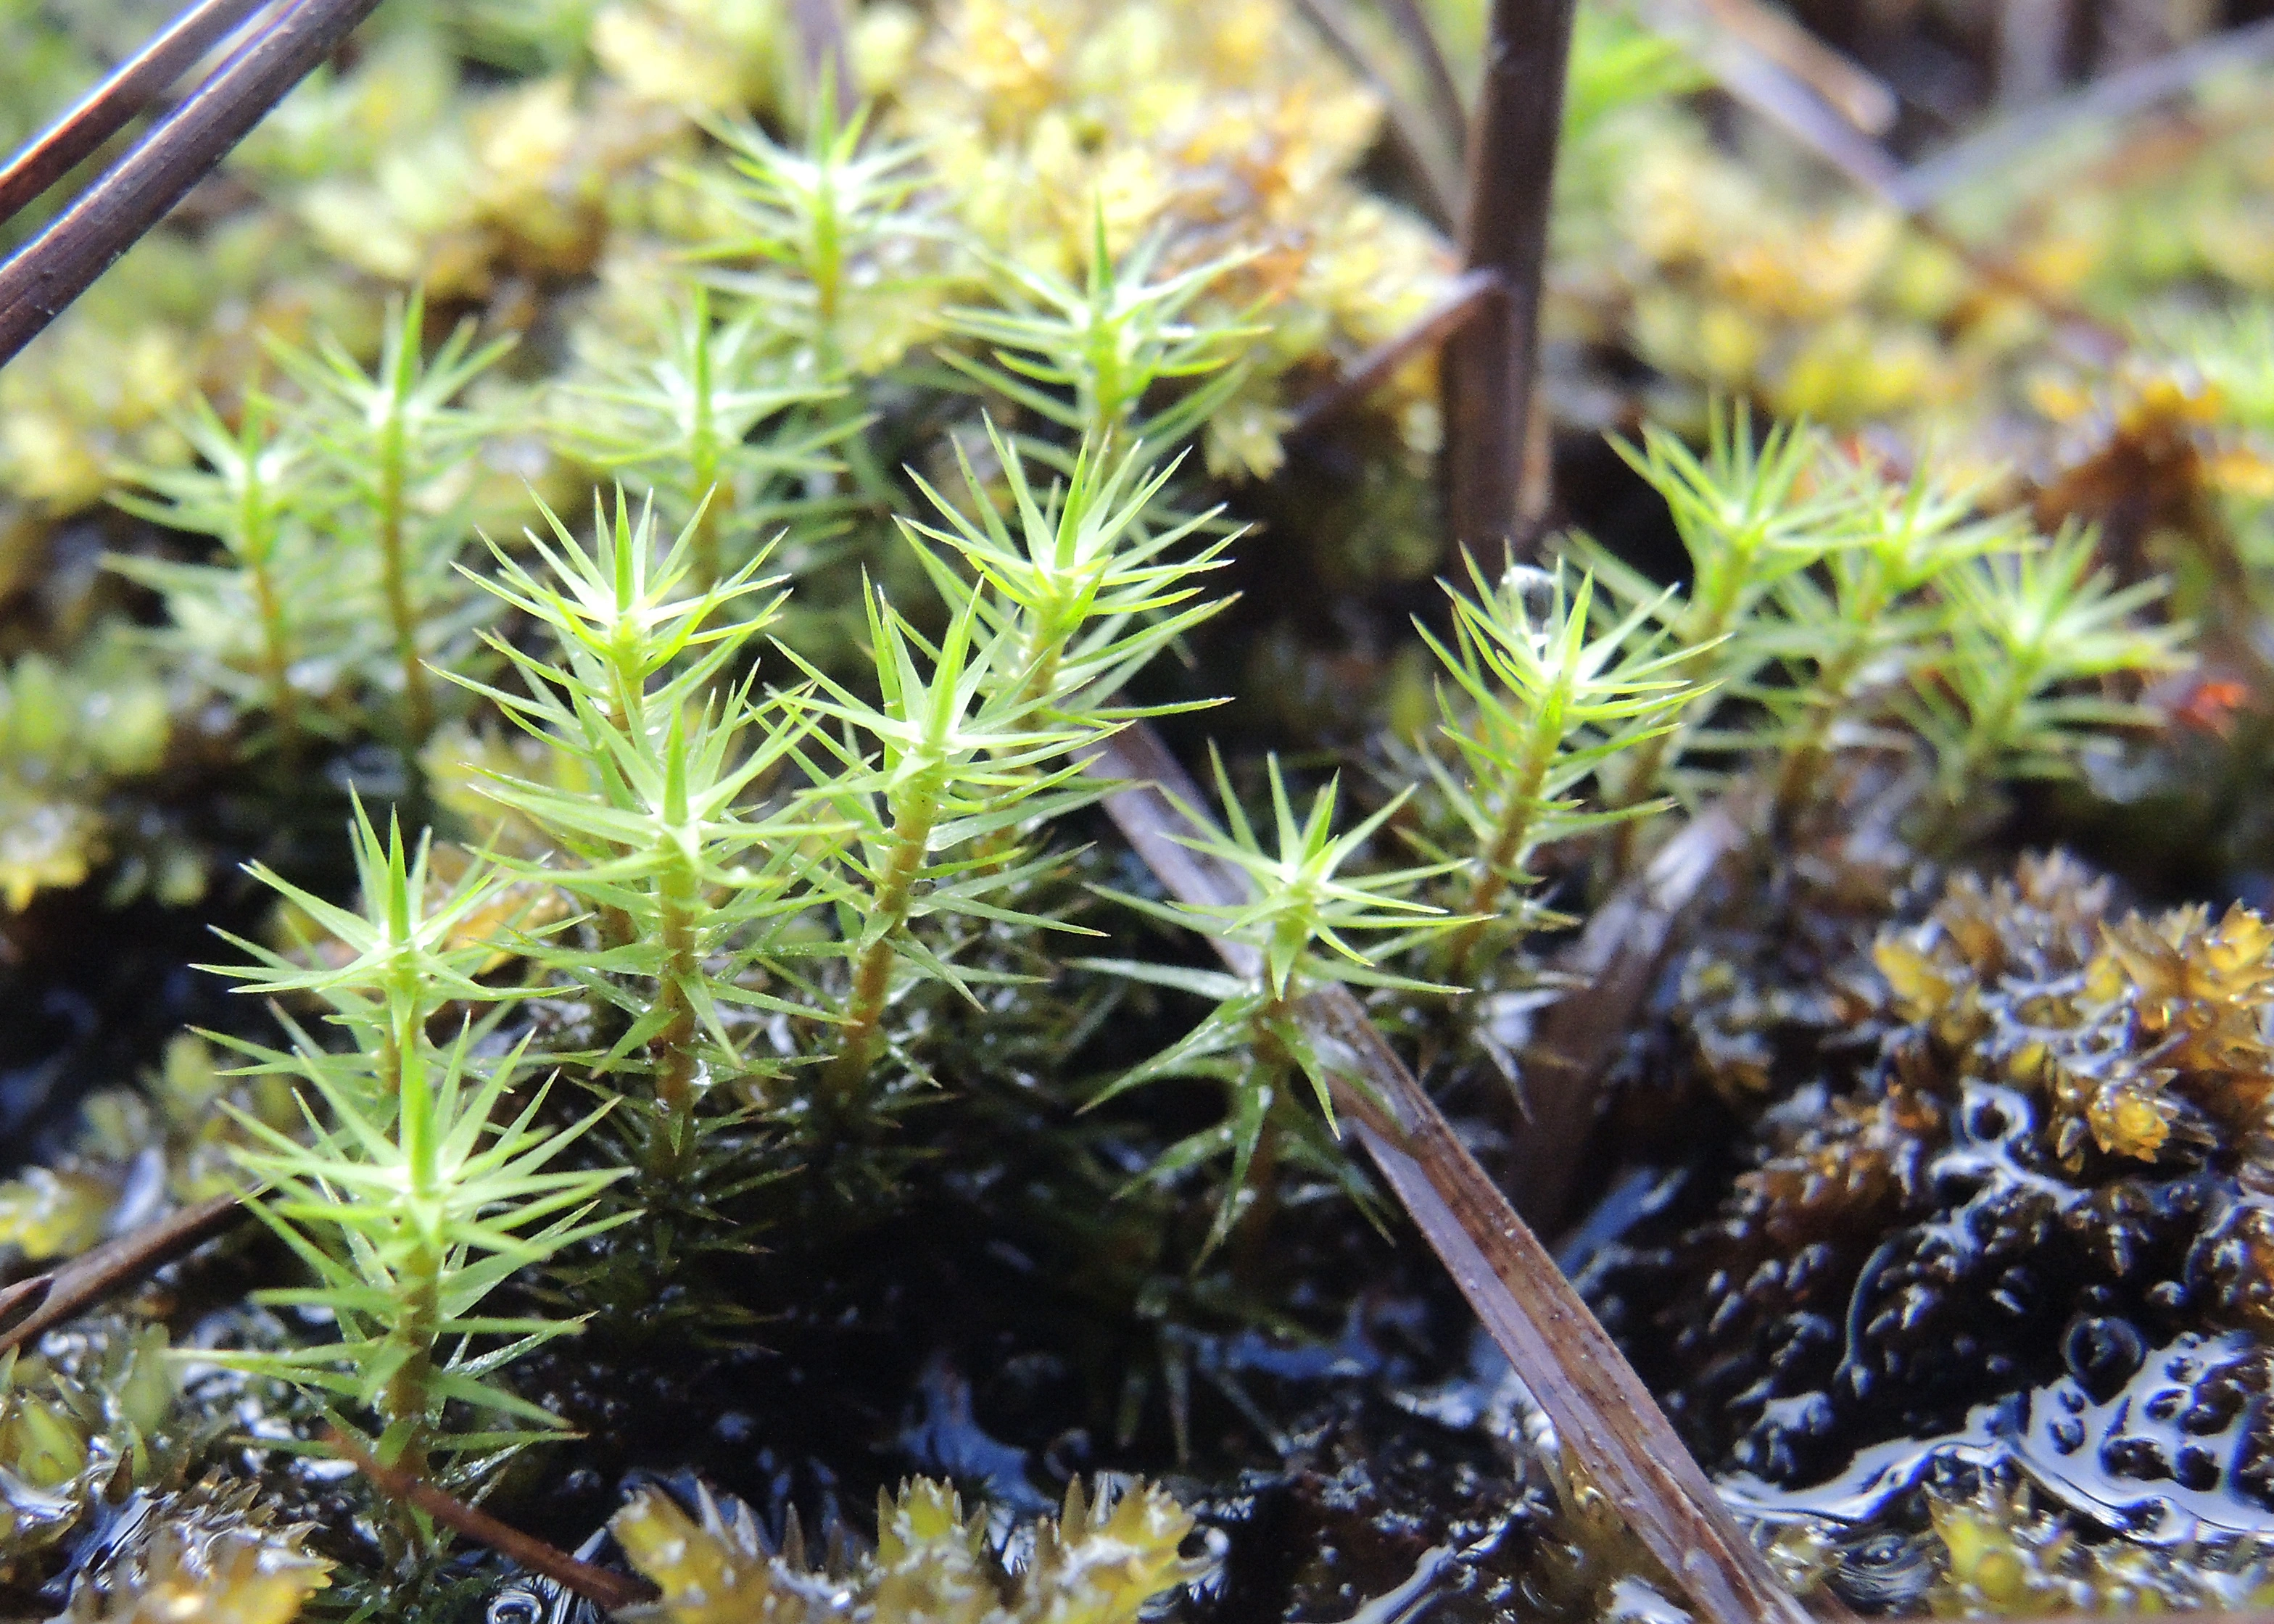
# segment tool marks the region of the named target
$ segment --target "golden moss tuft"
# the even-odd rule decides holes
[[[2230,1139],[2253,1132],[2274,1080],[2266,1014],[2274,1003],[2274,924],[2237,904],[2214,924],[2205,908],[2183,908],[2157,918],[2104,919],[2108,889],[2084,877],[2073,863],[2059,858],[2024,863],[2014,880],[1986,886],[1962,876],[1923,925],[1882,936],[1872,954],[1902,1016],[1921,1025],[1946,1051],[1980,1046],[1993,1078],[2046,1099],[2052,1154],[2072,1170],[2082,1166],[2088,1140],[2104,1153],[2152,1162],[2164,1153],[2176,1128]]]
[[[1133,1624],[1150,1604],[1201,1576],[1209,1564],[1180,1554],[1193,1521],[1165,1492],[1140,1483],[1118,1494],[1102,1479],[1093,1495],[1072,1484],[1061,1515],[1035,1525],[1030,1557],[1013,1572],[989,1538],[989,1509],[975,1506],[968,1516],[953,1488],[920,1477],[905,1484],[897,1496],[879,1494],[877,1548],[823,1573],[809,1568],[794,1529],[781,1552],[771,1551],[747,1507],[702,1492],[694,1516],[659,1490],[641,1490],[618,1512],[610,1527],[634,1566],[660,1588],[662,1598],[640,1614],[667,1624],[804,1624],[856,1618],[893,1624]]]
[[[1319,359],[1354,355],[1402,330],[1442,293],[1452,269],[1444,244],[1419,220],[1363,192],[1352,174],[1376,136],[1381,109],[1280,0],[962,0],[946,8],[900,94],[893,122],[922,144],[937,172],[953,178],[950,203],[960,222],[985,248],[1046,272],[1081,278],[1100,214],[1109,252],[1117,258],[1150,238],[1164,243],[1163,270],[1176,271],[1235,252],[1246,258],[1210,291],[1227,310],[1258,309],[1264,331],[1246,359],[1254,370],[1235,409],[1210,427],[1209,465],[1266,474],[1277,466],[1284,410],[1301,392],[1293,372],[1315,387]],[[1433,405],[1433,368],[1408,368],[1380,403],[1389,413]],[[1425,412],[1406,425],[1410,438],[1430,440],[1434,418]]]
[[[290,1624],[312,1594],[328,1587],[331,1563],[305,1549],[306,1525],[277,1525],[255,1506],[250,1490],[215,1499],[200,1498],[196,1492],[156,1501],[115,1553],[74,1583],[68,1607],[53,1624]]]
[[[2090,1538],[2073,1519],[2041,1504],[2028,1486],[1993,1474],[1975,1485],[1970,1492],[1929,1495],[1930,1549],[1939,1546],[1938,1575],[1928,1600],[1934,1613],[1945,1617],[2106,1613],[2135,1614],[2263,1607],[2274,1601],[2274,1576],[2263,1545],[2235,1540],[2185,1552]]]

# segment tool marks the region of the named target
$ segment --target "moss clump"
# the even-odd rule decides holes
[[[19,1590],[34,1590],[59,1565],[68,1544],[112,1523],[122,1503],[173,1491],[208,1463],[210,1446],[224,1426],[199,1405],[183,1402],[181,1374],[163,1326],[129,1317],[114,1315],[44,1337],[36,1352],[0,1355],[0,1584]]]
[[[1700,1446],[1761,1503],[1927,1434],[1894,1475],[2003,1468],[2135,1538],[2250,1526],[2271,1512],[2261,1165],[2274,933],[2249,912],[2126,921],[2070,866],[1932,890],[1921,853],[2003,862],[1999,816],[2104,764],[2189,655],[2149,548],[2061,528],[2102,492],[2053,478],[2026,516],[2001,483],[1689,397],[1700,381],[1839,419],[2004,406],[2044,324],[1873,208],[1816,209],[1624,101],[1696,83],[1671,49],[1601,14],[1583,26],[1571,121],[1584,176],[1559,240],[1622,261],[1561,379],[1621,372],[1586,408],[1629,423],[1639,356],[1706,434],[1644,430],[1619,476],[1683,550],[1675,589],[1637,565],[1637,525],[1449,566],[1452,599],[1374,591],[1433,568],[1434,364],[1413,357],[1284,477],[1301,409],[1448,290],[1449,244],[1364,180],[1384,104],[1277,0],[943,0],[930,10],[703,0],[395,4],[233,160],[229,177],[0,383],[0,803],[31,837],[0,879],[10,955],[106,870],[231,929],[257,1008],[217,1023],[242,1078],[184,1036],[142,1094],[98,1095],[85,1135],[0,1192],[0,1235],[26,1262],[69,1252],[238,1177],[260,1184],[267,1235],[147,1299],[210,1368],[182,1420],[131,1370],[25,1363],[0,1428],[28,1484],[11,1577],[102,1571],[101,1514],[215,1464],[336,1541],[330,1600],[389,1617],[438,1613],[478,1580],[442,1533],[320,1458],[324,1429],[573,1544],[639,1471],[699,1467],[774,1519],[914,1470],[955,1476],[1008,1520],[1100,1465],[1189,1475],[1192,1511],[1284,1549],[1223,1608],[1353,1615],[1454,1547],[1474,1606],[1642,1620],[1674,1595],[1542,1436],[1354,1423],[1316,1395],[1354,1367],[1401,1405],[1458,1363],[1453,1288],[1387,1260],[1338,1121],[1355,1051],[1317,1040],[1314,995],[1361,1003],[1492,1154],[1532,1132],[1531,1017],[1561,989],[1556,935],[1648,875],[1676,819],[1706,812],[1774,860],[1735,861],[1627,1080],[1707,1084],[1699,1210],[1639,1229],[1605,1289]],[[814,1568],[733,1501],[640,1493],[615,1525],[678,1619],[922,1615],[988,1624],[1125,1624],[1187,1582],[1190,1516],[1158,1490],[1068,1500],[1062,1519],[1012,1537],[929,1480],[885,1499],[873,1553]],[[1187,732],[1243,664],[1321,696],[1249,708],[1178,854],[1239,876],[1209,906],[1171,900],[1107,833],[1101,762],[1152,718]],[[296,1605],[309,1570],[192,1529],[87,1582],[92,1616]],[[2215,392],[2143,384],[2111,442],[2163,432],[2196,455],[2157,521],[2202,544],[2250,380]],[[1951,1510],[1940,1541],[1954,1597],[2003,1605],[1998,1549]],[[262,924],[225,865],[144,835],[174,809],[271,893]],[[97,586],[19,592],[68,555]],[[1330,743],[1389,768],[1331,780]],[[257,1305],[200,1316],[208,1285]],[[1201,967],[1211,936],[1255,968]]]
[[[192,1033],[177,1033],[140,1087],[105,1089],[84,1101],[80,1132],[64,1152],[0,1184],[0,1243],[14,1247],[26,1261],[43,1262],[84,1251],[109,1235],[146,1222],[169,1204],[185,1205],[238,1188],[241,1176],[236,1154],[247,1142],[245,1119],[286,1130],[298,1120],[295,1096],[281,1077],[243,1079],[221,1070],[209,1043]]]
[[[968,1518],[954,1489],[922,1477],[878,1500],[877,1546],[853,1558],[835,1551],[826,1569],[809,1568],[794,1526],[779,1550],[769,1547],[748,1507],[701,1492],[694,1518],[659,1490],[640,1491],[609,1525],[635,1567],[659,1587],[661,1599],[635,1614],[664,1624],[749,1624],[749,1620],[825,1624],[832,1620],[874,1619],[880,1624],[1133,1624],[1148,1608],[1201,1577],[1211,1564],[1181,1554],[1194,1522],[1167,1493],[1141,1483],[1118,1491],[1101,1479],[1093,1492],[1071,1484],[1060,1517],[1037,1522],[1015,1567],[990,1539],[988,1507],[979,1505]]]
[[[2044,1492],[2092,1518],[2158,1538],[2274,1528],[2274,1441],[2252,1396],[2265,1387],[2267,1206],[2268,976],[2274,930],[2248,909],[2117,914],[2106,881],[2059,857],[2026,861],[2010,881],[1956,877],[1918,923],[1891,927],[1844,969],[1847,1001],[1802,1026],[1773,992],[1709,1005],[1724,1027],[1738,1008],[1788,1016],[1758,1075],[1781,1087],[1746,1139],[1749,1162],[1709,1216],[1655,1252],[1635,1247],[1603,1274],[1660,1279],[1657,1301],[1616,1289],[1617,1311],[1671,1337],[1670,1405],[1707,1459],[1811,1504],[1873,1511],[1919,1481],[1936,1455],[2014,1464]]]
[[[0,908],[21,910],[39,891],[79,886],[117,852],[109,799],[115,786],[155,773],[164,757],[170,727],[167,689],[115,627],[107,627],[65,664],[34,650],[0,669]],[[171,864],[155,876],[163,899],[175,904],[196,899],[204,880],[194,859],[186,868]]]
[[[1966,1490],[1956,1488],[1928,1496],[1929,1534],[1921,1544],[1937,1560],[1937,1575],[1928,1599],[1933,1613],[1946,1617],[2043,1614],[2052,1611],[2133,1613],[2263,1607],[2274,1595],[2274,1550],[2262,1541],[2231,1541],[2179,1552],[2094,1538],[2092,1529],[2044,1505],[2027,1485],[1994,1472]]]
[[[124,1511],[103,1556],[73,1578],[68,1604],[54,1624],[290,1624],[312,1597],[327,1588],[331,1563],[306,1550],[307,1526],[278,1523],[255,1502],[252,1491],[215,1492],[199,1489],[139,1503]]]

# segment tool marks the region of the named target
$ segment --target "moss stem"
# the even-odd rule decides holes
[[[670,1119],[663,1139],[651,1141],[650,1175],[666,1183],[675,1183],[682,1170],[697,1101],[695,1048],[699,1022],[686,989],[701,973],[699,942],[694,925],[701,902],[695,879],[683,864],[674,863],[665,871],[659,924],[664,959],[656,997],[666,1018],[649,1042],[657,1101]]]
[[[280,754],[288,767],[297,763],[301,752],[302,733],[297,693],[290,678],[290,650],[284,613],[271,570],[265,560],[249,567],[262,629],[261,675],[269,697],[269,707],[276,723]]]
[[[877,1056],[900,936],[906,926],[940,807],[945,775],[945,764],[936,764],[921,777],[901,801],[890,837],[888,854],[867,915],[869,944],[859,954],[840,1048],[825,1073],[826,1094],[840,1107],[850,1102],[862,1086]]]
[[[1839,717],[1850,698],[1849,691],[1864,662],[1866,639],[1858,635],[1820,668],[1803,701],[1804,715],[1799,731],[1782,748],[1774,791],[1772,814],[1775,829],[1787,830],[1821,781],[1823,770],[1831,759],[1831,736]]]
[[[278,513],[251,459],[238,503],[239,551],[252,586],[261,636],[260,671],[277,729],[280,754],[289,768],[299,759],[302,735],[297,694],[291,681],[290,627],[275,573],[275,553],[281,539]]]
[[[1681,639],[1688,650],[1668,674],[1686,685],[1698,683],[1703,669],[1735,624],[1742,585],[1751,574],[1753,559],[1751,550],[1725,561],[1717,575],[1712,598],[1691,605]],[[1679,745],[1690,731],[1686,718],[1678,716],[1673,726],[1639,743],[1632,757],[1630,771],[1608,801],[1612,809],[1625,810],[1639,805],[1655,793]],[[1617,823],[1613,830],[1610,872],[1615,880],[1631,872],[1638,859],[1642,817],[1630,817]]]
[[[695,546],[697,586],[707,591],[724,575],[720,515],[722,449],[716,420],[713,395],[714,380],[707,294],[698,287],[694,307],[693,380],[689,434],[690,500],[697,508]]]
[[[406,1224],[416,1232],[388,1337],[405,1351],[382,1394],[381,1412],[399,1440],[386,1463],[423,1477],[428,1471],[428,1426],[433,1407],[433,1345],[441,1322],[440,1283],[445,1264],[433,1093],[422,1043],[423,1029],[415,1000],[396,996],[380,1055],[379,1081],[392,1090],[398,1102],[397,1129],[407,1179],[401,1199]]]
[[[379,482],[376,505],[384,593],[403,684],[405,730],[413,747],[422,744],[433,731],[434,713],[431,686],[418,648],[418,621],[409,585],[406,545],[407,433],[399,403],[383,427],[379,447]]]
[[[1449,966],[1452,980],[1463,975],[1510,883],[1510,876],[1528,855],[1531,833],[1538,819],[1542,789],[1559,743],[1553,728],[1535,723],[1521,765],[1504,802],[1492,841],[1480,854],[1479,867],[1463,912],[1475,916],[1449,938]]]

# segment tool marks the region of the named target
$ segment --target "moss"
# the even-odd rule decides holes
[[[222,1072],[210,1046],[196,1034],[177,1032],[168,1042],[161,1064],[147,1076],[140,1089],[103,1089],[83,1102],[81,1132],[69,1151],[0,1185],[0,1244],[13,1246],[26,1261],[43,1262],[84,1250],[117,1230],[144,1222],[168,1203],[190,1204],[239,1187],[235,1152],[248,1143],[237,1112],[274,1128],[290,1127],[297,1118],[294,1097],[280,1078],[237,1079]]]
[[[1505,1150],[1560,943],[1713,794],[1746,838],[1622,1056],[1621,1151],[1682,1163],[1691,1190],[1598,1258],[1597,1296],[1736,1496],[1791,1518],[1778,1556],[1796,1578],[1854,1583],[1861,1540],[1891,1530],[1953,1609],[2254,1592],[2240,1554],[2151,1561],[2127,1504],[2222,1540],[2271,1516],[2266,1145],[2274,929],[2250,909],[2125,912],[2073,861],[1945,883],[1929,858],[2007,868],[2006,815],[2047,817],[2040,778],[2105,789],[2110,761],[2186,682],[2184,613],[2208,605],[2210,680],[2240,686],[2195,741],[2234,766],[2220,720],[2258,698],[2268,387],[2237,329],[2053,380],[2041,312],[1890,215],[1742,165],[1669,98],[1698,82],[1669,47],[1591,7],[1576,75],[1547,393],[1562,425],[1634,420],[1649,395],[1707,441],[1650,428],[1623,464],[1673,521],[1683,585],[1666,592],[1634,563],[1641,523],[1555,543],[1547,571],[1474,560],[1453,602],[1430,593],[1437,380],[1421,356],[1326,433],[1290,439],[1305,402],[1448,291],[1455,250],[1379,182],[1384,102],[1276,0],[965,0],[842,7],[845,109],[822,95],[813,9],[763,0],[396,4],[234,157],[227,176],[0,382],[0,991],[37,982],[49,919],[133,889],[233,929],[261,998],[213,1041],[178,1034],[139,1091],[119,1060],[71,1139],[0,1188],[0,1235],[28,1265],[249,1178],[271,1178],[269,1240],[185,1266],[142,1301],[194,1364],[155,1364],[160,1332],[104,1323],[15,1366],[0,1421],[18,1586],[74,1572],[73,1616],[286,1618],[324,1579],[304,1530],[184,1480],[207,1468],[328,1529],[331,1604],[438,1613],[478,1580],[439,1532],[307,1458],[331,1425],[573,1543],[631,1469],[712,1468],[754,1503],[643,1489],[614,1525],[676,1619],[868,1616],[1126,1624],[1193,1583],[1193,1518],[1307,1545],[1201,1605],[1352,1617],[1437,1559],[1473,1609],[1653,1619],[1676,1594],[1542,1438],[1428,1424],[1414,1371],[1457,1386],[1457,1303],[1388,1261],[1329,1102],[1347,1068],[1293,1014],[1310,992],[1349,987],[1414,1055],[1484,1155]],[[1196,756],[1206,703],[1243,698],[1201,854],[1240,869],[1252,900],[1179,908],[1107,836],[1092,761],[1133,720],[1162,718]],[[2093,299],[2250,273],[2233,145],[2188,192],[2191,249],[2133,252],[2107,217],[2054,210],[2019,242],[2032,273]],[[874,1548],[815,1565],[760,1530],[911,1470],[954,1473],[996,1509],[927,1477],[884,1501]],[[1005,1541],[1001,1523],[1099,1464],[1190,1475],[1088,1499]],[[1827,1532],[1806,1497],[1893,1451],[1889,1493]],[[1413,1426],[1321,1407],[1312,1359],[1359,1369]],[[1743,398],[1892,440],[1754,428]],[[1208,935],[1259,951],[1256,975],[1202,968]],[[1909,456],[1929,421],[1951,430],[1959,464]],[[230,860],[282,899],[260,929]]]
[[[21,911],[40,891],[83,884],[113,851],[108,794],[115,784],[152,775],[164,757],[170,725],[166,691],[135,654],[122,628],[107,624],[65,665],[34,650],[0,671],[0,906]],[[201,883],[193,868],[187,876],[161,879],[168,901],[193,901]]]
[[[43,1337],[35,1351],[0,1355],[0,1583],[22,1593],[36,1590],[68,1549],[73,1563],[89,1550],[87,1536],[117,1522],[120,1506],[177,1490],[211,1462],[213,1446],[230,1424],[207,1409],[207,1398],[184,1396],[181,1371],[163,1325],[129,1316],[105,1316]],[[240,1510],[251,1499],[250,1488],[227,1490]]]
[[[290,1624],[312,1597],[327,1587],[330,1563],[305,1550],[306,1527],[275,1522],[254,1504],[250,1491],[217,1492],[203,1488],[147,1501],[122,1516],[125,1525],[100,1560],[83,1569],[72,1583],[69,1602],[58,1618],[72,1624],[162,1624],[191,1617],[208,1624]]]
[[[988,1507],[976,1506],[968,1517],[952,1487],[919,1478],[879,1501],[876,1547],[852,1559],[835,1555],[825,1570],[809,1569],[795,1531],[779,1552],[769,1547],[748,1507],[701,1493],[694,1518],[659,1490],[637,1493],[610,1524],[634,1566],[661,1589],[661,1600],[635,1614],[669,1624],[740,1624],[750,1620],[820,1621],[841,1618],[875,1618],[882,1624],[927,1620],[959,1624],[1134,1624],[1148,1607],[1203,1576],[1210,1564],[1181,1555],[1193,1521],[1165,1492],[1140,1483],[1118,1490],[1102,1480],[1092,1492],[1071,1485],[1060,1517],[1042,1519],[1024,1538],[1031,1542],[1014,1571],[990,1541]]]
[[[1806,1012],[1770,990],[1705,1003],[1699,1013],[1721,1030],[1752,1009],[1777,1036],[1772,1068],[1742,1072],[1775,1088],[1748,1138],[1748,1161],[1713,1213],[1660,1252],[1629,1254],[1642,1279],[1668,1269],[1653,1320],[1672,1336],[1671,1403],[1707,1458],[1814,1504],[1881,1508],[1916,1485],[1940,1450],[1968,1461],[2002,1461],[2083,1515],[2139,1529],[2242,1530],[2274,1521],[2263,1465],[2270,1443],[2235,1408],[2263,1380],[2263,1296],[2253,1259],[2261,1229],[2267,924],[2248,909],[2118,914],[2106,882],[2059,857],[2027,861],[2011,880],[1954,879],[1918,923],[1886,929],[1869,949],[1876,975],[1849,959],[1845,1006]],[[1702,1051],[1711,1076],[1728,1074],[1725,1037]]]

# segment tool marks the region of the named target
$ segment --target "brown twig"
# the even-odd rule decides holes
[[[1992,83],[1999,105],[2008,109],[2047,101],[2059,92],[2079,8],[2075,0],[2007,0],[1995,19]]]
[[[1299,1009],[1314,1042],[1338,1064],[1335,1099],[1389,1184],[1541,1406],[1572,1458],[1602,1486],[1639,1540],[1682,1583],[1706,1624],[1799,1624],[1807,1618],[1729,1515],[1653,1399],[1536,1238],[1467,1152],[1441,1113],[1346,989],[1331,989],[1304,999]],[[1142,781],[1108,798],[1106,810],[1171,895],[1201,906],[1239,902],[1246,895],[1245,877],[1178,842],[1193,826],[1177,806],[1200,807],[1199,792],[1152,732],[1141,725],[1116,736],[1094,770],[1108,777]],[[1236,973],[1254,973],[1254,950],[1218,941],[1217,952]]]
[[[1374,63],[1357,23],[1342,0],[1296,0],[1297,7],[1338,56],[1382,102],[1391,145],[1421,191],[1424,206],[1438,225],[1449,229],[1457,216],[1459,192],[1452,153],[1447,150],[1429,119]]]
[[[1560,1443],[1608,1495],[1635,1536],[1683,1586],[1697,1616],[1715,1624],[1794,1624],[1811,1616],[1778,1583],[1638,1377],[1538,1242],[1434,1109],[1386,1121],[1356,1096],[1344,1103],[1361,1144],[1554,1425]]]
[[[179,1210],[156,1222],[99,1244],[57,1268],[15,1283],[0,1292],[0,1353],[33,1342],[45,1332],[92,1308],[236,1226],[249,1214],[239,1196],[228,1193]]]
[[[0,172],[0,220],[11,218],[119,131],[212,47],[269,0],[200,0],[83,96],[77,103],[21,148]]]
[[[525,1569],[540,1574],[610,1613],[655,1600],[660,1592],[643,1579],[614,1572],[584,1561],[458,1499],[424,1478],[381,1463],[350,1439],[334,1428],[324,1435],[327,1447],[349,1462],[387,1494],[404,1501],[454,1531],[500,1553]]]
[[[1900,110],[1896,96],[1885,84],[1841,53],[1829,47],[1786,12],[1754,0],[1676,0],[1676,4],[1701,4],[1706,16],[1725,34],[1802,82],[1855,130],[1868,136],[1883,136],[1893,125]]]
[[[1497,274],[1507,293],[1481,311],[1445,350],[1446,479],[1451,543],[1480,553],[1510,537],[1523,508],[1532,401],[1538,357],[1538,323],[1552,191],[1575,6],[1574,0],[1492,0],[1482,88],[1470,152],[1461,239],[1465,267]]]
[[[1860,133],[1806,84],[1773,60],[1733,45],[1726,37],[1708,33],[1694,43],[1701,63],[1727,93],[1791,135],[1821,161],[1874,198],[1905,215],[1914,228],[1958,258],[1978,279],[2032,303],[2063,330],[2090,357],[2104,363],[2123,350],[2124,337],[2107,324],[2001,257],[1964,240],[1933,217],[1931,189],[1920,188],[1917,170],[1906,170],[1881,146]]]
[[[1914,214],[1933,208],[1953,191],[1984,175],[2009,168],[2033,149],[2079,125],[2122,118],[2189,88],[2218,69],[2274,57],[2274,19],[2220,34],[2131,69],[2105,77],[2067,95],[2037,105],[1984,128],[1901,173],[1894,194],[1897,205]]]
[[[1298,406],[1285,435],[1297,440],[1314,432],[1361,401],[1415,355],[1449,339],[1501,293],[1502,282],[1496,272],[1482,269],[1465,272],[1450,284],[1443,296],[1405,330],[1368,350],[1331,383],[1313,393]]]
[[[1775,63],[1717,31],[1690,34],[1669,23],[1668,31],[1683,39],[1700,64],[1725,93],[1785,132],[1858,187],[1897,209],[1905,171],[1883,147],[1860,132],[1804,82]]]
[[[1741,819],[1724,804],[1709,805],[1657,851],[1647,864],[1599,906],[1556,966],[1575,984],[1545,1012],[1522,1057],[1525,1126],[1514,1147],[1510,1180],[1517,1206],[1529,1222],[1553,1235],[1563,1224],[1598,1109],[1603,1076],[1656,981],[1668,946],[1716,869],[1736,851],[1744,836]]]
[[[2105,323],[1999,257],[1959,238],[1931,216],[1931,205],[1950,187],[1989,163],[2085,117],[2122,113],[2169,95],[2214,66],[2274,52],[2274,23],[2255,25],[2116,77],[2060,102],[2016,117],[1909,171],[1863,132],[1884,126],[1893,109],[1879,83],[1828,49],[1796,64],[1796,52],[1766,50],[1753,31],[1730,25],[1732,10],[1745,10],[1747,0],[1709,0],[1705,14],[1729,26],[1702,30],[1667,6],[1654,8],[1655,26],[1683,35],[1726,92],[1782,129],[1857,186],[1909,216],[1916,228],[1960,258],[1978,278],[2032,302],[2103,357],[2121,348],[2122,337]],[[1472,270],[1407,331],[1377,347],[1299,407],[1288,437],[1299,440],[1352,407],[1416,352],[1463,334],[1503,282],[1496,271]],[[1496,463],[1492,490],[1457,507],[1502,512],[1499,486],[1514,492],[1522,477],[1519,449]],[[1449,424],[1468,410],[1488,416],[1494,398],[1466,391],[1457,400],[1449,384]],[[1482,485],[1480,473],[1455,477],[1456,492]],[[1456,515],[1456,533],[1482,521]],[[1495,335],[1480,346],[1505,344],[1506,335]],[[1521,424],[1503,428],[1502,436],[1523,433]],[[1449,350],[1448,372],[1461,364]],[[1484,435],[1471,442],[1482,453]]]
[[[203,85],[155,125],[73,203],[0,266],[0,364],[11,359],[210,170],[288,91],[327,56],[379,0],[297,0],[290,8],[231,54]]]
[[[1423,75],[1446,146],[1450,152],[1465,153],[1469,138],[1468,124],[1462,95],[1436,33],[1416,0],[1384,0],[1384,8]]]

